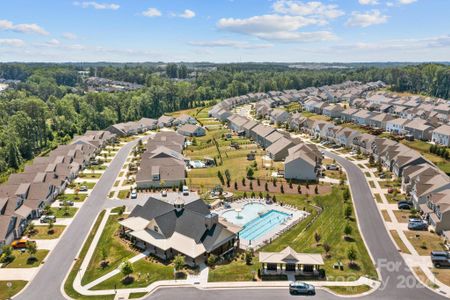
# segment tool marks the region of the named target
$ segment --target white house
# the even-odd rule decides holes
[[[450,126],[445,124],[443,125],[442,125],[433,130],[432,135],[432,142],[442,145],[447,146],[447,147],[450,146]]]

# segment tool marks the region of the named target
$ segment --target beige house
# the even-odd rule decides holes
[[[261,275],[273,275],[288,274],[310,276],[320,276],[320,267],[324,265],[324,262],[321,254],[298,253],[288,246],[283,250],[279,252],[259,252],[259,261],[261,265]]]

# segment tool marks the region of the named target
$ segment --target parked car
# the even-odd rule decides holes
[[[386,178],[386,174],[385,173],[381,173],[379,176],[380,179],[382,179]]]
[[[391,194],[395,191],[394,190],[393,188],[388,188],[388,193]]]
[[[183,195],[185,196],[189,195],[189,190],[187,186],[183,186],[182,191],[183,191]]]
[[[73,201],[63,200],[59,202],[59,206],[74,206],[74,202]]]
[[[132,190],[130,196],[131,199],[136,199],[137,197],[137,191],[136,190]]]
[[[44,215],[40,217],[40,223],[49,223],[51,221],[56,222],[56,217],[52,215]]]
[[[167,197],[167,191],[166,190],[162,190],[161,192],[161,196],[163,197]]]
[[[312,285],[302,282],[297,281],[289,284],[289,290],[290,294],[295,295],[315,295],[315,287]]]
[[[334,164],[330,164],[326,166],[327,170],[339,170],[339,167]]]
[[[405,201],[399,201],[398,204],[398,209],[402,209],[409,210],[411,209],[413,205],[411,201],[403,200]]]
[[[446,251],[431,251],[431,259],[433,264],[436,268],[445,267],[450,267],[450,253]]]
[[[21,249],[26,248],[27,241],[28,242],[32,243],[36,243],[35,241],[31,241],[24,239],[19,239],[21,240],[16,240],[11,243],[12,248],[15,249]]]
[[[426,222],[422,221],[418,222],[417,221],[411,222],[411,220],[408,224],[408,229],[411,230],[427,230],[428,228],[428,224]]]
[[[81,186],[80,187],[79,191],[83,192],[87,192],[88,190],[87,186],[83,186],[85,185]]]

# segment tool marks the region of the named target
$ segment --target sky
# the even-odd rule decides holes
[[[42,0],[7,0],[0,2],[0,61],[53,62],[88,62],[103,61],[126,62],[162,61],[167,62],[202,62],[321,62],[450,61],[450,0],[335,0],[309,1],[287,0],[100,0],[96,1]]]

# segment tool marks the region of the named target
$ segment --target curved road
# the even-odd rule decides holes
[[[445,298],[426,288],[417,280],[405,263],[389,236],[372,195],[364,174],[357,166],[348,160],[330,152],[326,152],[326,155],[334,159],[345,168],[348,177],[361,232],[382,278],[381,288],[366,296],[357,297],[361,299],[376,300],[382,299],[392,300],[396,299],[413,300],[445,299]],[[152,295],[146,298],[147,300],[174,299],[182,293],[183,300],[210,299],[218,300],[239,299],[254,300],[275,299],[279,300],[291,298],[286,289],[255,289],[225,290],[200,290],[195,288],[173,289],[168,288],[159,290]],[[322,290],[318,290],[316,298],[323,299],[343,299]]]
[[[346,169],[349,180],[361,231],[366,240],[369,251],[374,259],[382,277],[383,284],[378,290],[360,299],[415,299],[419,300],[430,299],[445,299],[424,287],[417,281],[398,252],[387,232],[372,196],[364,175],[360,169],[351,162],[332,153],[326,154],[335,159]],[[123,146],[96,185],[71,224],[66,230],[60,241],[30,284],[15,299],[26,300],[39,298],[53,300],[65,299],[61,292],[63,282],[98,213],[102,210],[106,202],[107,195],[123,165],[129,152],[136,142],[136,141]],[[182,295],[184,300],[215,299],[215,300],[244,299],[249,300],[256,299],[260,300],[277,298],[281,300],[291,298],[286,289],[237,289],[215,290],[202,290],[193,288],[171,288],[161,289],[145,299],[151,300],[162,299],[176,299]],[[340,298],[319,289],[316,298],[325,299],[340,299]]]

